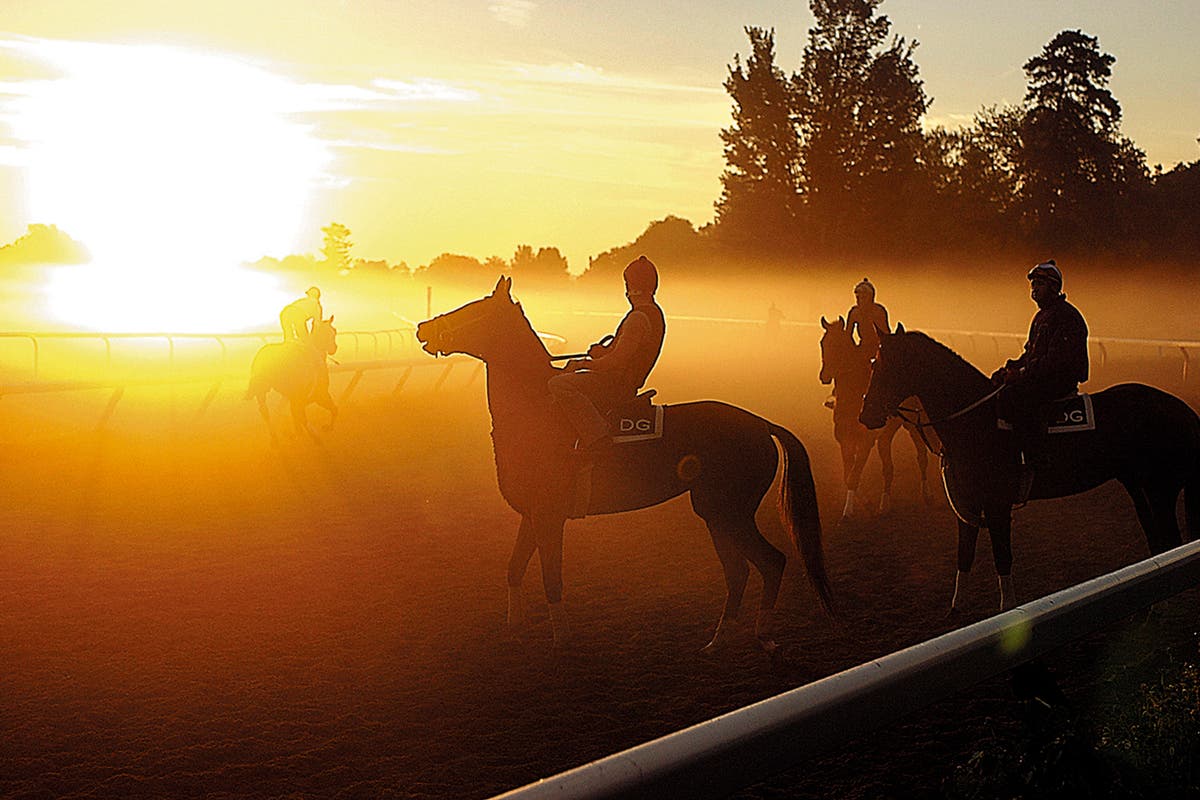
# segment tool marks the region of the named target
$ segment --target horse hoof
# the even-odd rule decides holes
[[[959,610],[952,605],[944,617],[948,620],[954,620],[959,618],[960,614]]]
[[[779,646],[773,639],[767,638],[759,638],[758,642],[763,651],[769,656],[775,656],[779,650]]]

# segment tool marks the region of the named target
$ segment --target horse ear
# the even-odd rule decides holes
[[[334,320],[334,316],[332,313],[331,316],[325,321],[331,324],[332,324]]]
[[[846,320],[843,316],[838,317],[839,328],[845,329],[847,326]]]
[[[901,334],[906,333],[902,323],[897,323],[895,334]]]
[[[823,329],[828,330],[830,326],[830,324],[823,315],[820,319],[821,324]]]

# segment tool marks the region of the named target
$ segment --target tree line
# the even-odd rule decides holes
[[[1144,152],[1120,132],[1122,109],[1109,87],[1116,58],[1101,49],[1097,38],[1078,30],[1063,30],[1022,65],[1028,84],[1021,104],[982,107],[967,128],[923,130],[921,122],[930,106],[915,59],[916,43],[890,34],[890,21],[877,13],[883,0],[810,0],[815,19],[797,72],[787,76],[775,63],[774,30],[746,27],[750,48],[745,60],[736,55],[724,85],[733,102],[733,124],[721,132],[726,163],[711,236],[738,248],[820,255],[934,254],[1037,249],[1044,252],[1141,256],[1166,260],[1194,258],[1200,244],[1200,161],[1150,170]]]

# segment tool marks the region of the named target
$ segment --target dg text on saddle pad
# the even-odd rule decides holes
[[[629,404],[615,410],[609,417],[610,432],[614,444],[620,444],[651,440],[661,438],[663,431],[663,406],[639,402]]]
[[[1096,430],[1091,394],[1081,393],[1054,401],[1050,406],[1050,412],[1047,433],[1053,434],[1078,432]],[[1012,430],[1011,424],[1007,420],[997,419],[997,428],[1004,430]]]

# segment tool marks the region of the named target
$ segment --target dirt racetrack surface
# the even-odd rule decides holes
[[[273,450],[253,408],[231,389],[198,421],[194,393],[142,398],[131,391],[103,431],[92,430],[107,398],[96,394],[5,398],[0,404],[0,660],[0,798],[208,797],[485,798],[917,643],[993,612],[998,597],[985,533],[960,620],[945,619],[954,573],[955,527],[945,501],[920,505],[910,443],[897,438],[896,509],[837,525],[842,501],[839,458],[813,360],[775,371],[757,350],[702,378],[684,364],[661,367],[654,381],[666,403],[712,396],[740,404],[791,428],[809,448],[820,499],[828,568],[842,620],[837,626],[822,612],[774,515],[774,489],[759,514],[764,533],[790,556],[777,620],[784,656],[773,663],[751,645],[752,612],[734,645],[715,657],[701,657],[724,600],[723,578],[707,534],[684,497],[645,511],[569,523],[565,557],[566,594],[574,640],[568,653],[554,655],[536,558],[524,583],[533,622],[515,635],[505,628],[505,568],[518,521],[496,490],[482,382],[465,366],[439,390],[416,378],[397,395],[381,375],[368,379],[344,405],[337,427],[317,444],[291,438]],[[1010,715],[1011,690],[998,679],[759,787],[745,790],[745,798],[870,797],[936,794],[940,781]],[[1021,509],[1013,526],[1018,599],[1028,600],[1142,559],[1149,553],[1129,501],[1112,483],[1085,495]],[[1070,681],[1071,666],[1117,658],[1115,636],[1083,643],[1051,664],[1067,674],[1064,688],[1086,703],[1086,684]],[[1194,625],[1197,595],[1193,590],[1170,604]],[[879,496],[878,462],[865,473],[863,495]],[[1093,390],[1126,377],[1114,369],[1093,379]],[[753,576],[746,610],[757,606],[757,576]]]

